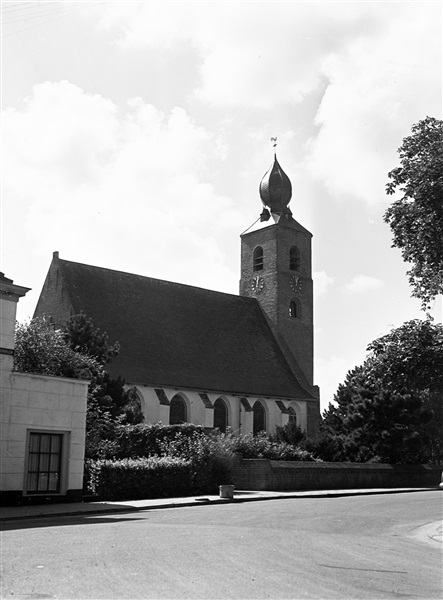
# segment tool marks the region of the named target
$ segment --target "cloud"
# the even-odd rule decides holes
[[[334,282],[334,278],[329,276],[325,271],[319,271],[313,273],[314,288],[314,292],[317,297],[325,293],[329,287]]]
[[[237,235],[243,225],[231,199],[217,193],[207,177],[213,161],[220,161],[220,146],[211,132],[195,123],[183,109],[177,108],[165,114],[140,99],[131,99],[124,111],[119,109],[108,99],[86,93],[78,87],[67,82],[47,82],[36,87],[22,110],[7,110],[3,116],[4,174],[4,219],[11,223],[20,223],[21,236],[37,250],[31,260],[39,261],[40,269],[46,270],[52,251],[58,250],[63,258],[226,291],[237,289],[237,276],[227,265],[223,239],[229,234]],[[4,247],[11,251],[17,243],[14,227],[5,232]],[[22,260],[28,261],[32,258],[27,254]],[[39,286],[45,274],[40,273]]]
[[[349,40],[345,51],[330,53],[323,62],[322,71],[327,83],[316,117],[319,132],[310,142],[307,164],[312,174],[323,181],[330,192],[338,198],[344,195],[363,200],[373,206],[384,200],[384,186],[387,180],[387,172],[397,164],[396,150],[414,123],[430,114],[439,116],[441,107],[441,7],[421,4],[395,5],[395,19],[386,22],[379,32]]]
[[[297,145],[306,144],[303,168],[322,183],[334,197],[356,199],[375,206],[386,202],[384,188],[387,172],[397,164],[396,150],[415,122],[429,114],[439,114],[441,107],[441,5],[434,3],[327,2],[315,3],[218,3],[119,2],[105,4],[99,28],[113,34],[122,52],[144,51],[179,52],[184,44],[195,52],[195,64],[200,76],[188,100],[214,108],[232,111],[236,109],[266,111],[262,116],[263,124],[271,121],[280,130],[279,111],[317,103],[316,131],[309,127],[309,141],[297,131]],[[294,111],[292,118],[300,130],[307,127]],[[238,121],[235,126],[239,132],[242,126]]]
[[[293,104],[299,102],[318,87],[322,79],[321,65],[329,52],[340,51],[350,36],[355,37],[371,29],[383,20],[371,6],[355,7],[350,3],[341,5],[339,13],[334,3],[315,4],[301,3],[187,3],[175,3],[172,11],[170,3],[147,2],[107,3],[99,28],[115,34],[118,46],[124,51],[145,48],[172,51],[185,42],[199,53],[200,83],[194,93],[202,102],[219,107],[251,107],[270,109],[280,104]]]
[[[384,282],[377,278],[360,274],[354,277],[350,283],[344,286],[344,289],[349,292],[357,294],[363,293],[369,291],[376,290],[384,287]]]

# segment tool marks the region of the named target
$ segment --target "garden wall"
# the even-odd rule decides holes
[[[233,482],[237,489],[279,491],[375,488],[412,487],[438,487],[441,481],[442,467],[423,465],[398,465],[367,463],[321,463],[305,462],[277,461],[265,459],[238,459],[233,470]]]

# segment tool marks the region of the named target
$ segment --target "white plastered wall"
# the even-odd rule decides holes
[[[187,417],[189,422],[209,428],[213,427],[214,417],[212,408],[208,408],[200,396],[201,392],[162,387],[163,391],[168,402],[177,394],[183,398],[187,407]],[[245,409],[240,400],[240,396],[221,392],[210,392],[206,394],[211,405],[219,398],[223,398],[228,410],[228,425],[235,432],[248,433],[252,432],[253,420],[251,411]],[[145,417],[145,423],[154,423],[161,422],[165,425],[169,424],[169,405],[161,404],[154,387],[136,385],[137,391],[140,397],[142,405],[142,411]],[[247,402],[251,408],[258,399],[265,408],[267,433],[275,433],[276,427],[285,425],[289,418],[287,414],[282,412],[277,403],[278,398],[267,398],[248,396],[241,396],[247,398]],[[302,430],[306,430],[307,416],[306,402],[302,400],[298,401],[291,401],[281,400],[286,409],[292,405],[297,415],[297,423]]]
[[[88,381],[14,372],[2,372],[0,381],[1,411],[1,458],[0,491],[25,491],[25,470],[27,447],[27,439],[30,431],[58,433],[64,434],[67,445],[64,457],[65,462],[62,474],[63,480],[60,494],[70,490],[81,490],[83,486],[83,470],[85,445],[86,405]]]

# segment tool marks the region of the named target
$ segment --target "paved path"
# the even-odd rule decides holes
[[[288,492],[256,491],[235,490],[234,499],[223,499],[218,496],[212,495],[204,496],[137,500],[127,501],[114,501],[44,504],[27,506],[1,507],[0,512],[0,523],[11,520],[59,516],[78,515],[87,513],[92,514],[135,511],[155,509],[214,504],[234,503],[308,497],[315,498],[383,494],[390,494],[433,491],[442,493],[442,488],[373,488],[365,489],[325,490]]]

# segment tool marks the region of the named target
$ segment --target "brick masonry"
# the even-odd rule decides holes
[[[277,491],[382,488],[411,487],[438,487],[441,480],[442,466],[424,465],[398,465],[367,463],[319,463],[307,462],[275,461],[264,459],[238,459],[235,465],[233,473],[233,484],[239,489]]]

